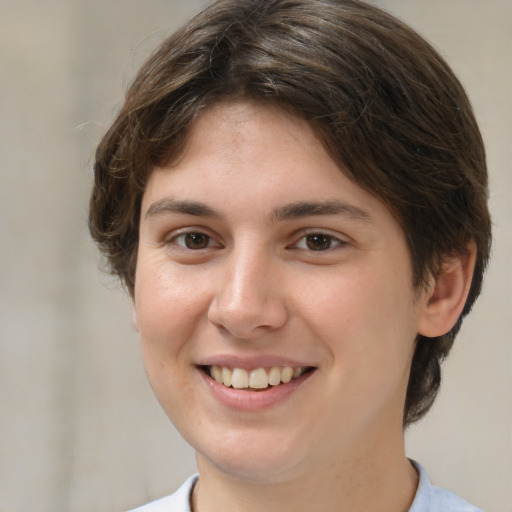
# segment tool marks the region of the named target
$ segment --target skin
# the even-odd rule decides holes
[[[443,278],[424,291],[413,290],[411,261],[402,229],[382,202],[349,180],[327,154],[307,123],[282,110],[245,102],[216,104],[203,112],[192,125],[186,150],[174,164],[152,171],[142,200],[135,294],[135,324],[140,334],[145,368],[157,398],[175,426],[196,451],[200,478],[193,495],[194,512],[279,510],[284,511],[339,510],[406,511],[413,500],[418,477],[405,456],[402,421],[407,381],[417,333],[434,335],[454,321],[472,272],[471,258],[453,263]],[[214,392],[200,366],[219,359],[233,366],[260,367],[269,361],[312,367],[308,377],[287,396],[255,410],[224,404]],[[299,203],[337,206],[323,211],[289,207]],[[240,403],[248,402],[251,391],[239,391]]]

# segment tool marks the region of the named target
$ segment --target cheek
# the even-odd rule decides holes
[[[145,265],[143,261],[137,271],[137,275],[135,291],[135,306],[143,351],[157,353],[161,357],[180,351],[186,341],[192,338],[202,319],[206,315],[208,302],[205,287],[201,285],[181,268],[179,272],[169,264],[159,264]]]
[[[142,357],[149,382],[159,402],[173,422],[177,421],[176,412],[182,410],[180,406],[183,396],[192,396],[193,390],[189,377],[189,372],[196,333],[203,319],[205,300],[200,292],[205,289],[190,281],[186,276],[186,272],[173,272],[171,266],[166,264],[147,265],[143,260],[138,267],[135,292],[135,305],[140,336]]]
[[[410,352],[415,336],[415,312],[413,307],[411,286],[406,275],[397,272],[384,279],[378,269],[368,270],[368,268],[359,269],[353,266],[348,272],[338,271],[322,283],[311,280],[308,293],[303,295],[302,306],[311,329],[321,336],[329,346],[331,351],[345,359],[361,358],[362,364],[368,361],[368,366],[379,361],[384,365],[405,352]]]

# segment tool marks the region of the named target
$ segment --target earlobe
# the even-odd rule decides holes
[[[418,329],[419,334],[428,337],[436,337],[446,334],[455,324],[463,309],[471,286],[476,256],[476,247],[473,241],[468,244],[466,252],[453,256],[447,257],[443,263],[437,277],[432,279],[432,283],[424,300],[424,305],[419,322]]]

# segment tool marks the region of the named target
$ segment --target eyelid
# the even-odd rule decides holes
[[[196,227],[192,226],[190,227],[182,228],[174,230],[165,237],[162,243],[167,246],[174,246],[184,250],[196,252],[214,247],[222,247],[222,244],[218,242],[217,238],[209,232],[209,230],[202,227]],[[191,234],[196,234],[204,236],[208,238],[209,240],[207,247],[200,249],[192,249],[188,248],[185,244],[177,243],[176,240]]]
[[[291,243],[289,247],[310,252],[319,252],[317,253],[327,252],[338,247],[347,245],[350,243],[349,238],[338,233],[334,234],[328,230],[322,229],[317,229],[311,228],[304,231],[302,231],[294,237],[295,242]],[[318,235],[323,236],[330,239],[334,242],[334,245],[324,250],[319,250],[315,251],[306,247],[299,247],[299,242],[306,239],[307,237],[312,235]]]

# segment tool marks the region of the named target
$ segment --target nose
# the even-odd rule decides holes
[[[282,327],[287,321],[288,313],[283,294],[279,265],[269,260],[273,258],[246,252],[235,254],[228,258],[219,273],[219,278],[216,284],[216,292],[210,304],[208,315],[209,322],[237,339],[251,340]]]

